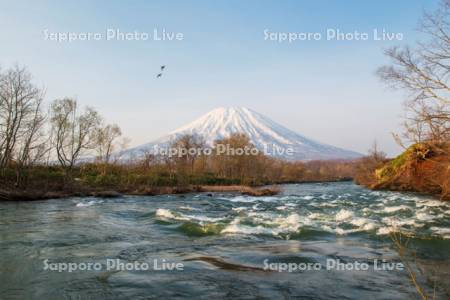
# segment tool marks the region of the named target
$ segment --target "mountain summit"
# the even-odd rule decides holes
[[[230,107],[228,108],[220,107],[209,112],[192,122],[171,132],[167,135],[150,143],[142,145],[126,151],[125,154],[136,155],[145,151],[152,151],[155,147],[164,148],[179,137],[186,134],[201,136],[209,146],[213,145],[214,141],[227,137],[234,133],[242,133],[249,137],[250,141],[259,149],[272,156],[289,160],[343,159],[347,159],[360,157],[361,154],[321,143],[307,138],[273,121],[267,117],[245,107]]]

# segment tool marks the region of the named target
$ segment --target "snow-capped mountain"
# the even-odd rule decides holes
[[[125,151],[125,156],[135,157],[145,152],[151,152],[158,148],[165,148],[172,142],[181,136],[187,134],[201,136],[205,141],[207,145],[212,146],[215,141],[229,136],[233,133],[241,133],[246,135],[255,146],[266,154],[289,160],[343,159],[349,159],[359,157],[362,155],[352,151],[339,148],[318,142],[305,137],[293,131],[250,109],[243,107],[235,107],[225,108],[221,107],[213,110],[207,113],[196,120],[152,142]]]

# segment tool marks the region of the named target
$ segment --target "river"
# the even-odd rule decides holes
[[[417,257],[411,268],[420,273],[419,282],[429,294],[435,285],[437,298],[449,298],[450,230],[450,204],[430,197],[407,193],[371,191],[348,182],[338,183],[300,184],[283,185],[280,195],[268,197],[256,197],[227,193],[148,196],[127,196],[111,199],[89,198],[74,198],[27,202],[0,202],[0,299],[76,299],[175,298],[218,299],[253,298],[357,299],[368,297],[375,299],[409,299],[418,297],[408,275],[404,262],[393,244],[390,233],[394,231],[403,231],[402,239]]]

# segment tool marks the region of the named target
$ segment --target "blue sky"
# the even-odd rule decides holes
[[[392,156],[400,151],[391,136],[391,131],[400,131],[403,93],[391,91],[381,84],[374,74],[377,68],[388,61],[382,54],[383,49],[395,45],[412,44],[421,37],[415,30],[423,10],[431,10],[437,6],[437,1],[256,1],[64,1],[0,1],[0,66],[6,68],[16,63],[28,66],[38,85],[46,87],[46,100],[64,97],[77,97],[80,103],[98,108],[108,121],[118,123],[134,145],[148,142],[219,106],[244,106],[249,107],[304,135],[326,143],[366,153],[375,138],[383,149]],[[403,33],[403,41],[326,41],[298,41],[290,43],[264,40],[264,29],[274,32],[325,32],[327,28],[371,33],[374,28]],[[44,30],[51,32],[105,32],[107,28],[116,28],[122,31],[152,32],[156,29],[184,33],[183,41],[92,41],[58,42],[45,40]],[[162,64],[168,66],[163,78],[154,79]]]

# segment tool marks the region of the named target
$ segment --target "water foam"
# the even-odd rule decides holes
[[[377,225],[373,220],[366,218],[356,218],[352,220],[351,219],[350,223],[355,226],[357,226],[359,230],[364,231],[369,231],[374,230],[377,226]]]
[[[295,195],[268,197],[236,196],[220,199],[232,202],[226,204],[227,209],[225,217],[200,214],[201,209],[197,209],[192,213],[187,214],[191,206],[180,206],[177,212],[161,208],[155,213],[158,218],[175,220],[192,223],[201,227],[197,231],[205,231],[204,226],[214,225],[214,230],[205,230],[217,234],[258,234],[284,237],[293,233],[297,233],[303,229],[317,231],[323,231],[340,235],[350,234],[358,232],[375,233],[379,235],[385,235],[395,231],[402,231],[412,235],[430,235],[446,238],[450,233],[442,229],[446,227],[445,222],[449,212],[445,203],[413,195],[385,192],[367,192],[369,193],[345,194],[338,195],[326,194],[327,196],[333,196],[334,200],[321,200],[321,195]],[[300,201],[308,199],[312,201]]]
[[[238,196],[229,198],[225,197],[220,197],[216,199],[224,200],[232,202],[252,203],[257,202],[270,202],[279,201],[279,198],[270,196],[264,197],[260,197],[242,196]]]
[[[436,207],[447,206],[449,205],[445,202],[436,200],[419,200],[421,201],[417,201],[416,204],[417,207],[425,207],[423,206],[430,207]]]
[[[176,215],[169,210],[168,209],[158,208],[155,213],[156,216],[163,219],[167,219],[182,220],[188,220],[185,218],[180,217],[182,216]]]
[[[170,219],[184,221],[196,221],[202,223],[203,223],[207,222],[212,223],[224,220],[227,218],[223,217],[210,217],[202,215],[189,215],[180,213],[176,213],[169,210],[168,209],[158,208],[155,213],[156,216],[163,219]]]
[[[76,204],[76,207],[87,207],[92,206],[98,203],[101,203],[101,201],[90,200],[92,201],[84,202],[80,202]]]
[[[345,209],[341,209],[335,216],[336,222],[341,222],[353,217],[353,212]]]
[[[279,236],[283,234],[295,233],[299,231],[301,226],[300,217],[298,214],[292,214],[288,216],[284,217],[278,217],[274,219],[267,218],[269,214],[257,214],[249,214],[253,217],[252,220],[258,226],[251,226],[246,224],[242,224],[243,219],[239,217],[234,219],[231,223],[222,230],[221,233],[226,234],[262,235],[266,235]]]
[[[411,210],[412,209],[408,206],[404,205],[401,205],[397,206],[388,206],[383,209],[383,212],[390,213],[401,211]]]

